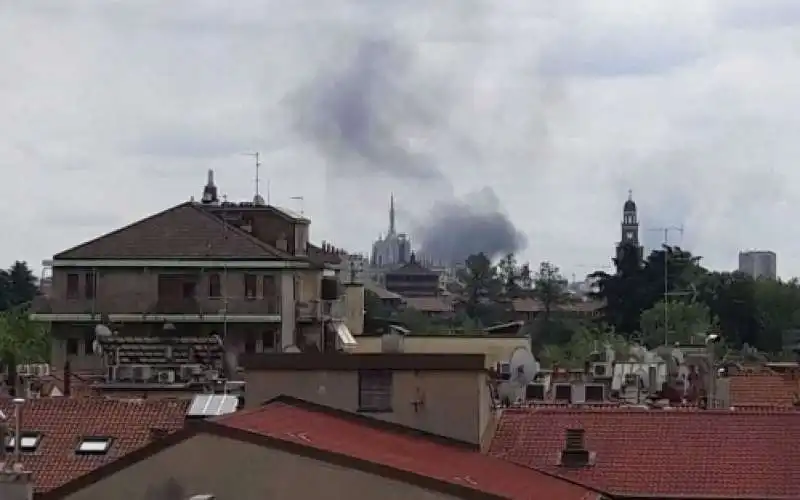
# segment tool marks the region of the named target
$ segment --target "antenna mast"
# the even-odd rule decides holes
[[[254,152],[252,153],[244,153],[247,155],[255,158],[255,175],[254,182],[255,192],[254,201],[261,199],[260,192],[260,168],[262,164],[260,160],[260,152]],[[267,181],[267,202],[269,205],[269,181]]]

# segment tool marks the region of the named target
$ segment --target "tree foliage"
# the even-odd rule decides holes
[[[731,348],[739,351],[746,345],[764,352],[779,353],[786,345],[791,332],[800,332],[800,285],[795,279],[790,281],[755,279],[737,272],[717,272],[704,269],[701,258],[679,247],[664,246],[640,260],[637,248],[623,249],[619,258],[614,260],[614,273],[596,272],[591,275],[597,282],[596,298],[605,301],[602,320],[626,337],[642,339],[651,347],[664,342],[664,309],[667,309],[668,342],[689,342],[692,335],[712,327],[719,329]]]
[[[28,318],[28,306],[38,293],[38,281],[25,262],[18,261],[5,270],[0,270],[0,364],[4,367],[17,363],[40,362],[48,362],[50,355],[49,331],[44,325],[31,322]]]

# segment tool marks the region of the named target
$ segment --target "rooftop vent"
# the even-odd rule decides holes
[[[589,452],[585,446],[585,431],[581,429],[572,428],[565,431],[565,444],[564,448],[561,452],[558,464],[563,467],[574,468],[579,468],[594,464],[594,454]]]

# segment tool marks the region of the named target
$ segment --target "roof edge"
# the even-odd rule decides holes
[[[187,201],[152,214],[111,231],[74,246],[53,255],[53,260],[67,260],[71,258],[65,255],[84,248],[106,237],[118,234],[138,224],[149,221],[155,218],[163,215],[173,210],[186,206],[191,206],[192,202],[191,201]]]

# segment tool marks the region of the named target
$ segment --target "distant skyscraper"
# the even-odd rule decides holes
[[[771,251],[745,251],[739,253],[739,260],[738,271],[746,274],[754,278],[776,279],[777,275],[776,257],[776,253]]]
[[[623,250],[627,248],[636,248],[639,254],[640,260],[643,255],[643,249],[640,243],[639,236],[639,223],[637,215],[637,207],[632,198],[632,191],[629,191],[629,196],[623,207],[623,218],[621,224],[621,238],[617,248],[617,258],[619,259],[622,255]]]

